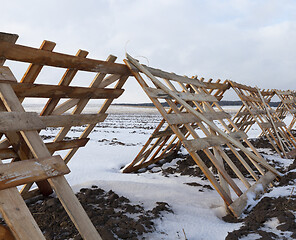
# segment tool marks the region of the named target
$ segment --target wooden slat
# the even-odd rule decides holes
[[[113,83],[118,80],[121,76],[117,74],[113,74],[115,75],[112,75],[108,77],[107,77],[100,83],[99,88],[104,88],[109,85]]]
[[[0,56],[7,59],[16,61],[32,63],[42,65],[65,68],[70,68],[87,71],[94,72],[100,72],[104,73],[126,75],[130,75],[130,72],[127,67],[123,64],[112,63],[103,61],[85,58],[81,58],[76,56],[59,53],[54,52],[50,52],[38,49],[11,43],[4,42],[0,44]]]
[[[12,88],[18,97],[28,97],[51,98],[87,98],[98,99],[115,98],[119,97],[123,92],[125,90],[119,89],[100,89],[96,88],[76,87],[65,86],[51,85],[40,84],[22,83],[16,83],[12,84]]]
[[[230,83],[232,87],[236,87],[241,89],[253,92],[257,92],[257,89],[254,87],[247,86],[242,84],[240,84],[236,82],[230,81],[231,80],[227,81]]]
[[[269,171],[256,182],[256,183],[240,196],[240,198],[236,199],[229,207],[236,217],[239,217],[242,213],[249,200],[253,200],[253,198],[256,199],[259,195],[263,193],[264,189],[266,189],[271,182],[276,178],[276,175]]]
[[[16,34],[12,34],[4,33],[0,32],[0,41],[2,45],[2,42],[6,42],[15,43],[17,40],[19,36]],[[0,55],[0,66],[2,66],[6,60],[6,58],[5,57],[1,57]]]
[[[17,186],[31,182],[41,181],[49,178],[67,174],[71,172],[60,156],[54,156],[49,158],[41,159],[33,159],[16,162],[5,164],[0,164],[0,190]]]
[[[214,96],[210,95],[204,95],[191,93],[179,92],[174,92],[174,94],[175,94],[183,100],[186,101],[194,101],[201,102],[205,101],[210,102],[217,102],[218,100]],[[156,98],[171,99],[173,99],[172,98],[169,93],[167,93],[161,89],[149,88],[144,89],[149,93],[149,96]]]
[[[48,127],[62,127],[81,126],[87,124],[96,124],[96,123],[104,121],[108,115],[109,114],[103,113],[105,114],[90,114],[62,115],[56,115],[40,116],[40,119],[43,123],[45,125]]]
[[[173,113],[169,114],[168,114],[166,118],[167,122],[171,125],[182,124],[198,122],[200,122],[200,119],[199,119],[194,115],[190,113],[181,113],[179,114]]]
[[[47,143],[45,143],[46,146],[50,152],[52,152],[69,149],[83,147],[86,145],[89,140],[89,138],[82,138],[78,139],[63,141],[58,141]],[[0,151],[1,153],[1,149]]]
[[[170,73],[157,69],[150,67],[145,66],[149,72],[151,72],[154,76],[179,82],[183,83],[190,84],[200,87],[206,87],[206,84],[197,79],[195,79],[189,78],[185,76],[181,76],[174,73]],[[134,70],[138,73],[138,69],[132,69]]]
[[[0,132],[4,133],[7,132],[15,131],[17,132],[23,130],[39,130],[44,129],[47,127],[46,126],[41,119],[40,119],[38,114],[34,112],[27,112],[23,113],[17,112],[0,112]]]
[[[190,140],[183,140],[183,142],[186,148],[189,152],[197,152],[195,151],[206,149],[211,147],[216,146],[222,145],[228,143],[229,141],[224,138],[223,138],[220,136],[211,136],[209,137],[196,139]],[[244,132],[240,131],[240,132],[229,133],[230,136],[231,137],[238,140],[244,139],[246,138],[246,134]]]
[[[291,104],[296,103],[296,99],[284,99],[281,101],[285,104]]]
[[[52,113],[52,115],[59,115],[64,113],[70,109],[72,108],[79,103],[79,99],[70,99],[66,101],[67,102],[62,103],[55,108]]]
[[[84,147],[87,143],[89,140],[89,138],[81,138],[79,139],[69,140],[52,142],[46,143],[45,144],[49,151],[53,152],[57,151],[70,149],[75,148]],[[17,158],[18,156],[18,154],[11,148],[8,148],[4,149],[0,149],[0,159],[4,159]]]
[[[167,119],[168,123],[172,125],[175,124],[185,124],[189,123],[200,122],[200,118],[199,120],[196,116],[191,113],[183,113],[177,114],[173,113],[167,115]],[[228,113],[224,112],[203,112],[203,115],[209,120],[215,120],[228,119],[231,117]]]
[[[159,131],[155,133],[152,134],[151,137],[156,138],[158,138],[172,135],[173,134],[175,133],[169,128],[168,129],[163,131]]]
[[[262,103],[260,102],[262,102],[260,98],[251,96],[240,95],[240,98],[245,101],[256,102]]]
[[[269,122],[266,122],[258,124],[263,128],[266,129],[271,128],[273,127],[271,123]],[[286,126],[284,122],[276,122],[274,123],[276,127],[277,128]]]

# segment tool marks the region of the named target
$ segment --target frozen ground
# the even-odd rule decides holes
[[[202,180],[196,177],[180,176],[176,177],[166,177],[159,173],[124,174],[120,172],[120,168],[133,160],[151,134],[153,130],[159,122],[162,119],[155,109],[151,108],[121,107],[117,106],[110,109],[110,114],[104,123],[99,124],[91,134],[90,139],[86,147],[79,150],[69,164],[71,171],[66,177],[76,192],[83,187],[89,187],[94,184],[107,191],[111,190],[130,199],[134,203],[143,203],[144,207],[151,208],[158,201],[167,202],[175,213],[166,213],[162,219],[156,221],[156,232],[145,235],[146,239],[186,239],[185,234],[188,240],[214,240],[225,239],[227,233],[239,228],[242,223],[226,223],[221,218],[225,213],[222,200],[216,191],[210,190],[198,191],[199,187],[192,187],[183,183],[196,182],[203,184],[211,184],[206,180]],[[275,189],[268,195],[289,195],[291,190],[284,187],[279,189]],[[80,136],[82,130],[78,127],[71,132],[70,137]],[[53,129],[49,129],[41,133],[45,135],[54,136],[57,130]],[[250,136],[255,137],[259,132],[256,126],[251,129]],[[276,156],[267,156],[275,161],[284,161]],[[283,162],[288,165],[293,161],[287,160]],[[253,239],[251,235],[244,240]],[[275,225],[271,221],[268,225]],[[63,155],[65,153],[61,152],[59,154]]]

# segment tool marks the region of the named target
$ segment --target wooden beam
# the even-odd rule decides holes
[[[81,99],[85,98],[100,99],[113,98],[117,98],[125,91],[122,89],[100,89],[96,88],[78,87],[63,86],[55,85],[38,84],[24,83],[18,83],[14,82],[16,83],[12,83],[12,87],[17,96],[21,98],[28,97],[51,98],[76,98]],[[8,83],[4,81],[0,81],[0,83]]]
[[[87,143],[89,140],[89,138],[79,138],[81,139],[68,140],[60,141],[45,143],[46,146],[50,152],[54,152],[57,151],[70,149],[75,148],[84,147]],[[8,148],[4,149],[0,149],[0,159],[4,159],[17,158],[18,156],[18,154],[11,148]]]
[[[94,72],[100,72],[108,74],[130,75],[129,69],[123,64],[112,63],[103,61],[85,58],[81,58],[76,56],[59,53],[46,51],[44,50],[34,48],[10,43],[4,42],[0,44],[0,57],[15,61],[32,63],[40,65],[44,65],[56,67],[67,68],[71,68],[79,70]]]
[[[231,141],[225,139],[220,136],[210,136],[212,137],[201,138],[190,140],[183,140],[183,142],[186,148],[189,152],[201,150],[216,146],[222,145],[227,143]],[[231,138],[239,140],[247,138],[246,134],[244,132],[240,131],[238,132],[234,132],[229,134],[229,135]]]
[[[74,114],[68,115],[55,115],[41,116],[39,117],[45,126],[50,127],[62,127],[81,126],[87,124],[96,124],[105,120],[108,115],[109,114],[104,113],[102,114],[80,114],[72,115]]]
[[[46,128],[46,124],[42,121],[37,113],[33,112],[27,112],[23,113],[17,112],[0,112],[0,131],[1,133],[10,132],[18,132],[22,130],[39,130],[44,129]]]
[[[276,175],[269,171],[263,176],[252,186],[237,199],[230,205],[228,206],[234,214],[238,218],[242,213],[244,209],[247,204],[248,200],[254,200],[249,198],[255,198],[257,197],[264,192],[264,188],[265,190],[271,182],[276,178]]]
[[[64,141],[58,141],[47,143],[45,143],[46,146],[50,152],[52,152],[69,149],[83,147],[86,145],[89,140],[89,138],[82,138],[78,139]]]
[[[205,101],[216,102],[218,101],[217,98],[211,95],[206,95],[190,93],[180,92],[174,92],[178,97],[185,101],[195,101],[200,102]],[[148,87],[146,90],[149,94],[151,97],[158,98],[168,99],[172,99],[172,96],[168,93],[164,91],[161,89],[157,89]]]
[[[8,188],[14,187],[25,184],[30,182],[34,182],[44,180],[49,178],[67,174],[71,172],[60,156],[54,156],[49,158],[37,159],[24,160],[22,161],[9,163],[7,164],[0,164],[0,190]]]

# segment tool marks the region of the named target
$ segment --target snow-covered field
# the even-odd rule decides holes
[[[127,197],[134,203],[142,203],[144,207],[151,208],[157,201],[167,202],[175,213],[166,213],[162,219],[157,220],[156,225],[156,232],[145,235],[146,239],[186,239],[185,236],[190,240],[214,240],[225,239],[227,233],[239,228],[242,223],[226,223],[221,218],[225,213],[223,201],[216,191],[205,189],[202,193],[199,188],[183,184],[190,182],[197,182],[203,184],[211,184],[206,180],[202,180],[196,177],[180,176],[176,177],[165,177],[159,172],[152,173],[148,172],[137,174],[124,174],[119,171],[123,166],[132,161],[157,125],[162,118],[154,108],[142,108],[134,107],[112,106],[109,110],[110,115],[104,122],[98,125],[90,135],[90,140],[86,146],[80,149],[69,163],[69,167],[72,171],[66,177],[75,191],[79,191],[80,187],[89,187],[94,184],[107,191],[111,189],[117,193]],[[289,195],[291,191],[284,188],[276,189],[267,194],[277,196],[282,194]],[[81,132],[81,128],[77,127],[71,131],[70,137],[80,136]],[[40,134],[45,135],[54,136],[57,130],[53,129],[48,129]],[[249,135],[255,137],[259,132],[258,127],[254,126]],[[286,160],[284,161],[276,156],[267,156],[277,161],[282,161],[288,164],[293,160]],[[66,153],[58,152],[62,155]],[[254,239],[250,237],[248,239]]]

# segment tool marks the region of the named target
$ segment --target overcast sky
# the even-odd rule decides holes
[[[45,1],[19,0],[1,1],[0,31],[4,32],[17,33],[19,37],[18,44],[38,47],[44,39],[53,41],[57,43],[55,50],[74,55],[79,48],[90,52],[88,57],[104,60],[111,54],[118,56],[118,61],[123,62],[125,50],[138,59],[143,63],[171,72],[175,72],[182,75],[197,75],[205,78],[222,79],[229,79],[249,85],[257,85],[262,88],[296,89],[296,0],[290,0],[195,0],[74,0],[70,1],[56,0]],[[125,87],[126,91],[119,102],[144,102],[149,101],[134,79],[129,79]],[[17,75],[19,70],[15,70]]]

